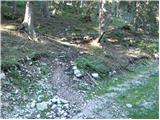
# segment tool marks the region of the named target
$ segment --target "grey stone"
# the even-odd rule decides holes
[[[80,71],[81,70],[75,69],[74,71],[74,75],[77,77],[81,77],[82,75]]]
[[[36,104],[36,102],[37,101],[33,100],[30,106],[32,108],[34,108]]]
[[[7,78],[6,77],[4,73],[0,73],[0,80]]]
[[[77,66],[73,66],[73,70],[77,70]]]
[[[48,108],[48,106],[47,108],[48,102],[43,102],[35,104],[37,105],[37,109],[41,111],[42,111]]]
[[[40,118],[40,114],[39,115],[38,113],[37,118]]]
[[[54,104],[53,104],[51,108],[52,109],[54,109],[58,106]]]
[[[132,104],[127,104],[125,105],[129,108],[132,108]]]
[[[99,74],[97,73],[93,73],[91,74],[94,78],[98,78],[99,76]]]

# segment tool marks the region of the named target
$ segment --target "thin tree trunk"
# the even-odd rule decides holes
[[[138,29],[139,23],[139,17],[140,7],[140,3],[141,2],[137,1],[135,3],[135,14],[134,19],[135,31],[139,30]]]
[[[17,8],[16,1],[13,1],[13,14],[15,15],[17,11]]]
[[[106,11],[105,6],[106,1],[104,0],[100,0],[99,5],[99,37],[98,38],[91,42],[91,45],[99,47],[102,45],[100,45],[101,41],[102,40],[106,30],[105,28],[105,24],[106,20],[105,22],[106,15]]]
[[[105,31],[105,26],[106,28],[105,24],[106,20],[105,22],[106,15],[106,11],[105,6],[106,1],[104,0],[100,0],[100,4],[99,8],[100,6],[99,11],[99,35],[102,36],[102,35]],[[100,42],[99,40],[98,42]]]
[[[80,7],[83,7],[83,0],[81,0],[80,2],[80,4],[81,2]]]
[[[41,1],[41,6],[42,8],[41,9],[44,17],[49,18],[50,16],[48,5],[48,1]]]
[[[33,13],[32,2],[31,1],[27,1],[25,11],[24,22],[23,20],[22,25],[25,30],[25,32],[26,30],[29,35],[29,39],[33,39],[33,40],[37,41],[36,33],[34,29],[33,17]]]

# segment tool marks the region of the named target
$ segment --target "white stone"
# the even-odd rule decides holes
[[[16,89],[15,93],[16,95],[19,91],[20,90]]]
[[[34,108],[36,104],[36,102],[37,101],[33,100],[30,106],[32,108]]]
[[[47,110],[47,106],[48,102],[43,102],[35,104],[37,105],[37,109],[41,111],[45,110],[46,108]]]
[[[57,101],[57,98],[55,97],[50,100],[54,103],[58,102]]]
[[[37,118],[40,118],[40,114],[39,115],[38,113]]]
[[[77,66],[73,66],[73,70],[77,70]]]
[[[109,76],[113,75],[112,74],[112,72],[109,72]]]
[[[46,66],[47,66],[47,64],[43,62],[41,62],[41,65]]]
[[[159,53],[155,53],[154,55],[155,59],[158,59],[159,57]]]
[[[115,74],[116,74],[116,73],[115,69],[112,73]]]
[[[75,72],[74,73],[76,77],[81,77],[82,76],[81,72],[77,69],[73,71]]]
[[[52,100],[49,100],[48,103],[48,105],[52,105]]]
[[[98,78],[99,76],[99,74],[97,73],[93,73],[91,74],[94,78]]]
[[[67,100],[61,99],[61,102],[65,104],[69,103],[68,102]]]
[[[132,108],[132,104],[127,104],[125,105],[129,108]]]
[[[66,116],[69,114],[66,112],[64,112],[63,115]]]
[[[7,78],[6,77],[4,73],[0,73],[0,80]]]
[[[65,107],[67,110],[69,108],[69,104],[64,104],[63,107]]]
[[[55,109],[57,107],[54,103],[51,108],[51,109]]]

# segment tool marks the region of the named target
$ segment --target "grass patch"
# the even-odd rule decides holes
[[[80,57],[75,61],[77,66],[77,67],[83,71],[86,71],[92,73],[90,72],[95,72],[99,73],[100,77],[103,78],[104,78],[108,75],[109,69],[106,65],[105,62],[101,57],[89,55],[85,55]]]
[[[129,117],[136,119],[141,119],[139,118],[148,119],[157,119],[158,117],[158,110],[159,112],[158,103],[158,74],[157,72],[154,76],[150,76],[150,77],[147,81],[147,83],[142,86],[136,87],[130,88],[132,89],[127,90],[127,92],[124,97],[124,95],[119,95],[118,99],[117,99],[120,103],[124,105],[128,103],[132,104],[133,106],[133,108],[132,109],[128,109],[129,113]],[[151,107],[147,109],[141,106],[140,104],[143,100],[147,100],[148,98],[152,103],[152,101],[156,101]]]
[[[133,69],[133,72],[127,72],[123,73],[123,72],[119,74],[115,75],[112,77],[105,76],[103,79],[103,81],[101,80],[97,80],[97,85],[96,87],[92,87],[91,89],[86,91],[87,93],[87,98],[90,99],[94,98],[95,96],[99,96],[104,94],[107,93],[109,88],[111,87],[115,87],[119,84],[123,83],[125,80],[132,79],[136,76],[140,74],[143,74],[144,71],[152,70],[156,69],[156,66],[158,65],[151,63],[153,62],[146,62],[146,64],[142,64],[141,62],[139,63],[138,63],[134,66],[132,67],[135,67],[131,69]]]

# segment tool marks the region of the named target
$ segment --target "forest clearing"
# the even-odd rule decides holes
[[[55,0],[53,1],[1,1],[1,71],[0,75],[1,85],[1,118],[6,119],[12,118],[31,119],[120,119],[159,119],[159,27],[159,1],[131,1],[109,0],[90,1],[82,0],[77,1],[69,0]]]

